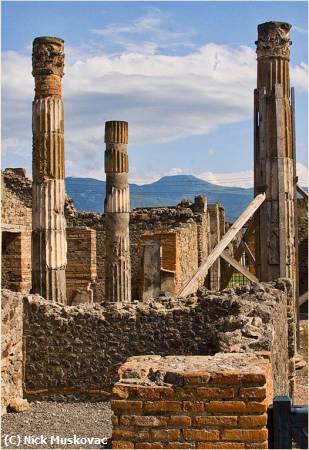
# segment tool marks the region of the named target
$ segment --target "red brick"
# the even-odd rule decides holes
[[[234,389],[232,388],[228,388],[208,387],[201,387],[196,389],[196,394],[198,398],[209,399],[227,399],[234,398]]]
[[[195,400],[196,397],[194,389],[190,388],[184,389],[186,388],[175,388],[176,398],[183,400]]]
[[[239,426],[248,427],[256,427],[265,426],[267,422],[267,415],[265,414],[261,415],[241,416],[240,415],[238,420]]]
[[[128,412],[132,413],[141,412],[142,408],[142,403],[141,401],[137,401],[117,400],[113,400],[111,403],[111,409],[115,412],[117,413]]]
[[[209,401],[211,402],[205,404],[205,411],[209,412],[228,413],[242,413],[246,411],[246,405],[245,403],[241,401],[227,402],[221,401]]]
[[[240,388],[239,393],[240,398],[251,399],[265,399],[266,397],[266,388],[264,387],[255,387],[253,388]]]
[[[210,431],[198,429],[184,429],[183,432],[184,437],[186,440],[195,441],[207,441],[218,440],[219,438],[219,431]]]
[[[267,406],[265,401],[261,402],[251,402],[247,403],[246,408],[246,412],[249,413],[265,413],[267,409]]]
[[[267,440],[268,434],[267,429],[265,428],[263,429],[258,429],[260,430],[255,429],[249,430],[238,429],[232,430],[223,430],[222,437],[223,440],[236,441],[263,441]]]
[[[153,416],[133,416],[125,415],[121,417],[120,418],[120,424],[122,425],[129,426],[133,426],[150,427],[167,426],[167,422],[168,418],[167,417]]]
[[[209,384],[220,384],[233,385],[252,384],[256,384],[262,386],[266,383],[266,376],[264,373],[256,374],[243,374],[235,372],[233,373],[225,372],[227,373],[222,373],[212,374]]]
[[[244,449],[245,447],[243,443],[227,442],[197,442],[196,447],[198,449]]]
[[[118,425],[118,417],[114,415],[111,416],[111,421],[113,426]]]
[[[177,401],[156,401],[154,402],[145,402],[144,405],[144,412],[159,412],[157,413],[164,412],[180,412],[182,409],[182,403]]]
[[[124,428],[114,428],[112,432],[112,438],[115,439],[121,439],[119,440],[125,439],[123,440],[132,439],[133,441],[140,440],[149,441],[149,432],[147,431],[128,430]]]
[[[112,448],[115,449],[134,449],[134,443],[129,441],[114,441],[113,439],[112,444]]]
[[[124,385],[117,386],[113,389],[113,393],[116,388],[122,394],[124,398],[130,397],[130,399],[134,398],[146,400],[158,400],[171,399],[175,398],[175,392],[172,387],[164,386],[135,386],[123,384]],[[127,397],[124,396],[127,395]]]
[[[210,379],[210,374],[206,371],[195,371],[193,372],[185,372],[184,375],[184,385],[192,385],[207,384]]]
[[[169,442],[164,444],[164,448],[175,449],[182,449],[182,448],[186,449],[195,448],[194,446],[195,445],[188,442]]]
[[[200,426],[204,426],[211,425],[209,426],[216,425],[233,426],[237,425],[237,416],[195,416],[194,419],[194,425]]]
[[[263,441],[265,442],[248,443],[247,442],[245,448],[248,449],[268,449],[268,441]]]
[[[206,409],[205,408],[204,402],[198,402],[184,401],[183,404],[183,409],[184,411],[193,412],[202,412]]]
[[[161,449],[163,448],[163,444],[159,443],[160,442],[155,443],[149,442],[145,442],[141,443],[137,443],[135,446],[135,448],[140,449]]]
[[[158,430],[151,430],[152,436],[154,440],[163,441],[175,441],[179,440],[180,436],[180,430],[178,429],[167,429],[165,430],[162,429]]]
[[[116,396],[123,399],[127,399],[129,396],[129,392],[128,394],[127,390],[126,390],[119,386],[116,386],[112,388],[112,393]]]
[[[171,426],[190,426],[191,424],[191,417],[189,416],[182,416],[178,415],[180,416],[173,416],[168,418],[168,425]]]

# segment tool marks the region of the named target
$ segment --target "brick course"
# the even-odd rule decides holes
[[[156,448],[210,448],[214,449],[253,448],[267,448],[266,409],[273,394],[270,353],[245,354],[234,353],[192,357],[178,356],[160,357],[156,356],[132,357],[119,369],[120,380],[115,386],[114,395],[125,391],[128,398],[112,402],[113,418],[113,448],[120,448],[121,441],[129,441],[128,447],[122,442],[123,448]],[[160,391],[165,390],[170,393],[164,400],[151,401],[156,387]],[[176,401],[182,397],[181,390],[191,391],[192,401]],[[128,414],[128,410],[132,409],[132,405],[138,405],[132,414]],[[201,392],[205,393],[203,402],[200,398]],[[251,395],[256,400],[251,402]],[[232,400],[226,398],[232,396]],[[222,387],[223,378],[225,382]]]

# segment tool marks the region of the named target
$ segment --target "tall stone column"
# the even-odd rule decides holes
[[[128,135],[128,123],[121,121],[110,121],[105,123],[105,141],[106,145],[105,158],[106,186],[106,196],[104,206],[106,230],[106,249],[105,272],[105,299],[109,302],[131,302],[131,272],[130,253],[129,230],[129,217],[130,207],[128,177],[128,155],[127,151]]]
[[[266,200],[261,206],[257,214],[256,245],[257,277],[262,281],[269,281],[281,277],[287,277],[292,280],[294,292],[296,292],[296,252],[295,225],[295,200],[296,184],[295,161],[295,149],[293,135],[291,98],[289,68],[289,59],[291,42],[289,37],[290,25],[282,22],[267,22],[258,26],[257,57],[257,88],[255,92],[255,159],[254,178],[255,195],[264,191],[266,195]]]
[[[289,351],[290,396],[293,392],[295,369],[297,314],[297,284],[296,233],[295,210],[296,189],[295,152],[292,97],[290,88],[289,65],[290,46],[291,42],[289,37],[290,25],[286,23],[276,22],[268,22],[258,26],[257,57],[257,88],[255,92],[255,153],[254,184],[255,196],[263,190],[266,194],[266,200],[257,211],[255,236],[256,240],[256,266],[257,277],[262,281],[270,281],[280,277],[286,277],[290,279],[292,284],[288,307]]]
[[[63,104],[61,96],[61,83],[64,72],[64,41],[58,38],[50,37],[38,37],[33,42],[33,52],[32,59],[33,69],[32,73],[35,79],[35,97],[33,103],[33,115],[32,119],[33,135],[33,157],[32,174],[33,178],[32,201],[32,292],[39,294],[48,300],[66,304],[66,286],[65,275],[67,243],[65,230],[66,226],[64,211],[65,192],[64,177],[64,121]]]

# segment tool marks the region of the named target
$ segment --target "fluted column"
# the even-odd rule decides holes
[[[105,158],[106,186],[106,196],[104,206],[106,230],[106,249],[105,272],[105,299],[109,302],[131,302],[131,272],[130,253],[129,230],[129,217],[130,207],[128,177],[128,155],[127,151],[128,135],[128,123],[120,121],[110,121],[105,123],[105,141],[106,145]]]
[[[33,178],[32,201],[32,292],[39,294],[48,300],[66,304],[66,287],[65,274],[67,245],[65,232],[66,224],[64,213],[65,190],[64,179],[64,121],[63,104],[61,96],[61,82],[63,75],[64,62],[63,39],[51,37],[38,37],[33,42],[33,53],[32,57],[33,69],[32,73],[35,79],[35,97],[33,103],[32,125],[33,129],[33,149],[32,174]]]
[[[266,200],[261,206],[257,216],[258,226],[256,231],[257,275],[260,280],[267,281],[280,277],[287,277],[291,279],[296,289],[295,211],[295,149],[293,143],[293,135],[289,68],[289,59],[291,42],[289,37],[290,25],[286,23],[276,22],[268,22],[258,26],[257,57],[257,88],[255,92],[255,196],[262,191],[266,191]]]

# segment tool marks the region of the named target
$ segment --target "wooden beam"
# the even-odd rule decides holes
[[[232,266],[239,272],[243,275],[249,280],[255,283],[258,283],[259,281],[254,275],[238,262],[224,251],[220,256],[222,258],[229,264]]]
[[[234,259],[239,262],[244,251],[243,242],[246,242],[253,232],[255,228],[255,220],[251,220],[242,238],[242,240],[236,250],[234,254]],[[224,289],[227,285],[230,280],[230,279],[235,271],[234,267],[231,266],[226,272],[225,274],[222,274],[221,279],[221,289]]]
[[[306,292],[300,296],[299,297],[298,305],[300,306],[306,302],[308,301],[308,291]]]
[[[308,202],[308,194],[302,187],[297,184],[296,186],[297,192],[301,194],[304,199]]]
[[[200,278],[204,278],[207,274],[208,270],[211,266],[217,259],[225,249],[234,238],[243,226],[252,216],[255,212],[265,200],[266,197],[265,192],[256,196],[240,216],[230,228],[221,240],[211,252],[205,261],[199,268],[191,279],[184,288],[179,294],[179,296],[185,296],[189,295],[195,291],[197,282]]]
[[[244,250],[250,261],[252,265],[255,265],[255,259],[253,254],[246,241],[244,240],[242,240],[240,244],[243,246]]]

